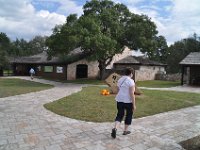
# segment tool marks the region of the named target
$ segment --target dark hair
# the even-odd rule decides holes
[[[131,73],[134,74],[134,72],[133,68],[129,67],[127,67],[126,69],[125,67],[124,74],[126,75],[130,75]]]

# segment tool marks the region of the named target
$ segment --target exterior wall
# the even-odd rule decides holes
[[[138,81],[153,80],[155,80],[156,74],[160,72],[165,72],[165,68],[161,66],[141,66],[140,69],[135,71],[135,80]]]
[[[190,79],[189,84],[194,85],[200,85],[200,66],[191,66],[189,72],[190,72],[189,81]]]
[[[14,74],[17,75],[29,75],[28,65],[24,64],[16,64],[14,68]]]
[[[183,79],[180,79],[182,83],[182,84],[193,85],[198,85],[199,87],[200,83],[200,66],[196,65],[198,66],[183,66],[181,67],[185,69],[182,71]]]
[[[88,78],[96,78],[99,74],[98,62],[96,61],[88,62],[88,61],[84,59],[79,61],[78,61],[74,63],[68,65],[67,76],[67,80],[75,80],[76,78],[76,66],[80,64],[84,64],[88,65]],[[131,56],[132,53],[130,49],[126,48],[125,49],[122,54],[116,54],[113,58],[112,62],[105,68],[108,69],[112,69],[113,67],[113,63],[128,56]]]
[[[34,69],[36,74],[34,75],[38,76],[50,78],[57,79],[67,79],[66,72],[67,72],[66,70],[66,66],[64,65],[54,65],[46,64],[48,65],[40,64],[36,65],[30,64],[16,64],[14,69],[15,75],[24,75],[28,76],[29,75],[29,71],[31,67]],[[53,67],[53,71],[51,72],[45,72],[44,67],[47,66],[51,66]],[[57,71],[57,67],[63,67],[63,71],[62,73],[58,73]]]
[[[82,64],[88,65],[88,78],[95,78],[97,77],[99,72],[98,63],[97,61],[93,61],[89,62],[85,59],[83,59],[81,60],[68,65],[67,74],[67,80],[75,80],[76,78],[76,69],[77,65]]]
[[[66,67],[67,69],[66,65],[52,65],[46,64],[48,65],[38,65],[36,70],[34,71],[36,71],[36,75],[39,76],[50,78],[57,79],[67,79],[67,76],[66,71],[67,73]],[[45,66],[51,66],[53,67],[53,71],[51,72],[45,72]],[[60,72],[57,72],[57,67],[61,67],[63,68],[62,72],[58,73]]]
[[[15,74],[18,75],[29,75],[29,68],[32,67],[33,67],[36,73],[36,76],[48,77],[49,78],[60,79],[75,80],[76,78],[76,67],[81,64],[88,65],[88,78],[94,78],[98,77],[99,73],[98,62],[96,61],[88,62],[87,60],[83,59],[82,60],[75,62],[71,64],[65,65],[40,64],[36,65],[28,64],[18,64],[15,66],[19,69],[15,71],[21,74]],[[128,56],[131,56],[132,52],[127,48],[125,48],[122,54],[116,54],[113,58],[112,62],[111,63],[106,69],[113,69],[113,63]],[[53,71],[51,72],[45,72],[44,67],[46,66],[53,66]],[[63,67],[63,73],[57,73],[56,71],[56,67],[59,66]]]
[[[162,66],[146,66],[134,65],[128,64],[130,65],[122,64],[117,64],[116,66],[115,64],[115,69],[118,70],[122,70],[127,67],[130,67],[134,69],[135,71],[135,75],[134,77],[135,81],[153,80],[155,79],[157,73],[161,72],[165,73],[165,68]]]
[[[130,67],[134,69],[135,70],[139,70],[140,68],[140,66],[139,65],[125,64],[118,64],[114,66],[114,69],[118,70],[122,70],[128,67]]]
[[[171,81],[180,81],[181,79],[181,74],[180,73],[172,74],[166,74],[160,73],[156,75],[156,79],[154,80],[158,80]]]
[[[132,51],[128,48],[126,47],[123,52],[122,54],[116,54],[113,58],[112,63],[111,61],[110,65],[107,66],[106,69],[112,69],[113,67],[113,63],[114,63],[128,56],[131,56],[132,55]]]

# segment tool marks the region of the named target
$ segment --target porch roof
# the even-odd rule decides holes
[[[12,63],[29,64],[65,64],[63,63],[67,64],[71,63],[75,61],[77,61],[77,59],[81,59],[82,58],[82,54],[80,48],[76,48],[78,49],[74,49],[67,57],[60,58],[62,57],[53,57],[50,59],[48,59],[48,55],[47,52],[43,52],[32,56],[18,57],[14,58],[10,58],[10,62]]]
[[[200,65],[200,52],[192,52],[184,58],[179,64],[182,65]]]
[[[159,62],[153,61],[145,57],[127,56],[129,57],[125,57],[125,58],[118,61],[113,64],[127,64],[142,65],[157,66],[166,66],[166,64],[163,64]]]

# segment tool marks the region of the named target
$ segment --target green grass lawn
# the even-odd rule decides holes
[[[74,80],[67,80],[64,82],[68,83],[72,83],[83,84],[87,84],[100,85],[105,85],[106,84],[104,80],[90,79],[78,79]]]
[[[143,87],[158,88],[166,88],[170,87],[179,86],[181,85],[180,81],[169,81],[155,80],[150,80],[148,81],[137,81],[136,84],[138,87]]]
[[[10,96],[22,94],[31,92],[40,91],[46,89],[48,89],[53,87],[52,85],[37,83],[36,82],[28,81],[20,79],[10,79],[0,78],[0,98]]]
[[[104,80],[90,79],[82,79],[70,80],[66,80],[56,79],[46,78],[42,77],[42,79],[44,79],[54,81],[65,83],[69,83],[80,84],[85,84],[100,85],[106,85],[105,81]]]
[[[181,85],[180,81],[170,81],[154,80],[150,80],[148,81],[137,81],[136,83],[138,87],[144,87],[159,88],[166,88],[170,87],[179,86]],[[100,80],[84,79],[76,79],[78,80],[73,80],[65,81],[63,82],[70,83],[85,84],[90,84],[101,85],[106,84],[105,81]]]
[[[44,105],[44,107],[58,114],[71,118],[88,121],[99,122],[109,122],[114,120],[116,113],[116,108],[115,95],[104,96],[100,95],[100,91],[104,88],[100,87],[96,87],[85,87],[82,91],[61,99]],[[136,101],[137,109],[133,117],[137,118],[147,116],[159,113],[182,108],[196,105],[200,104],[200,94],[191,93],[175,92],[169,91],[147,90],[142,90],[143,95],[136,97]]]
[[[136,84],[138,87],[145,87],[160,88],[165,88],[177,86],[181,85],[180,81],[167,81],[155,80],[152,80],[148,81],[137,81]],[[83,84],[101,85],[106,85],[105,81],[104,80],[90,79],[84,79],[68,80],[58,80],[60,79],[55,80],[47,78],[44,79],[46,79],[55,81],[59,82],[68,83]]]

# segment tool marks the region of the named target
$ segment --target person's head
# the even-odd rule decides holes
[[[125,75],[130,76],[132,77],[134,73],[134,71],[131,67],[127,67],[126,69],[125,67],[124,73]]]

